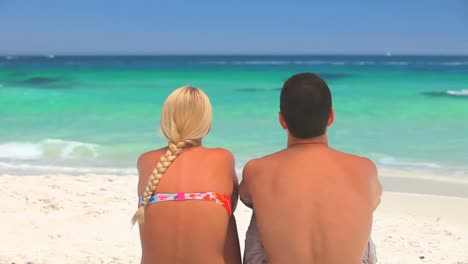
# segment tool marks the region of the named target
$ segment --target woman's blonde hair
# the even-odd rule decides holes
[[[160,127],[162,133],[168,141],[168,148],[164,155],[161,156],[160,160],[154,169],[150,177],[146,188],[143,194],[144,198],[132,219],[132,226],[137,222],[140,224],[144,224],[144,215],[148,202],[165,172],[171,164],[181,152],[184,147],[201,145],[202,138],[207,135],[211,127],[212,121],[212,109],[210,101],[206,94],[200,89],[190,86],[184,86],[177,89],[169,95],[163,105],[161,114]]]

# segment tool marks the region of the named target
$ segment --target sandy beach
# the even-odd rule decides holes
[[[130,218],[136,206],[136,176],[104,176],[98,175],[76,176],[58,175],[36,176],[5,176],[0,176],[0,242],[0,263],[139,263],[140,250],[138,229],[130,227]],[[376,244],[379,263],[468,263],[468,199],[451,197],[384,192],[380,206],[375,215],[372,237]],[[251,210],[241,205],[236,210],[241,246],[250,218]]]

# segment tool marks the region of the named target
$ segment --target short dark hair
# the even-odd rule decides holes
[[[288,129],[292,136],[302,139],[315,137],[323,135],[326,131],[327,126],[332,107],[332,102],[331,93],[325,81],[317,75],[312,73],[300,73],[291,77],[285,82],[281,91],[280,102],[280,110],[288,127]]]

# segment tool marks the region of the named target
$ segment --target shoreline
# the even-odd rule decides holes
[[[468,184],[458,183],[454,183],[434,181],[422,179],[414,179],[395,177],[388,177],[382,176],[380,180],[385,191],[387,192],[400,193],[412,195],[422,195],[443,197],[447,197],[464,199],[468,199]]]
[[[450,197],[468,198],[468,175],[456,175],[445,173],[446,174],[420,171],[409,171],[384,168],[379,168],[379,178],[382,184],[384,191],[391,192],[397,192],[411,194],[436,195]],[[76,169],[71,167],[63,167],[67,169],[62,173],[51,173],[47,171],[36,171],[22,170],[20,174],[15,171],[8,171],[0,175],[0,177],[39,177],[55,175],[74,177],[86,176],[93,177],[104,177],[108,176],[125,177],[137,177],[136,168],[113,168],[89,167]],[[242,170],[236,169],[240,181],[242,178]]]
[[[92,175],[80,176],[56,175],[34,176],[5,176],[0,176],[0,231],[3,243],[0,249],[0,263],[19,263],[30,262],[34,264],[47,263],[139,263],[140,247],[138,228],[131,228],[130,219],[135,209],[137,176]],[[435,195],[413,194],[385,191],[380,205],[374,215],[374,222],[372,237],[376,245],[379,263],[468,263],[468,213],[468,198],[459,198]],[[240,203],[235,213],[237,221],[241,247],[244,247],[245,233],[250,222],[251,210]]]

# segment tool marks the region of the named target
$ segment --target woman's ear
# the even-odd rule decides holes
[[[334,122],[335,118],[335,114],[334,109],[331,109],[330,116],[328,121],[327,126],[331,126]]]
[[[287,129],[288,128],[283,116],[281,112],[279,112],[279,122],[280,124],[283,129]]]

